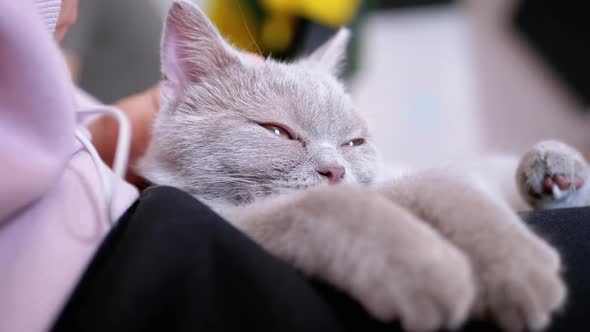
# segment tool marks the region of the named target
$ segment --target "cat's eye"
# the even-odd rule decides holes
[[[348,147],[352,147],[361,145],[365,143],[365,140],[362,138],[358,138],[351,140],[342,145]]]
[[[280,137],[291,140],[293,139],[293,137],[288,130],[278,125],[272,124],[259,124],[263,127],[270,131],[274,134]]]

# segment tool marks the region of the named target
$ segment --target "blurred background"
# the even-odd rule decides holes
[[[194,0],[213,20],[229,41],[246,50],[285,59],[308,53],[334,33],[339,25],[348,25],[355,35],[349,51],[349,65],[344,78],[357,106],[367,117],[385,162],[421,166],[444,164],[486,153],[522,153],[539,140],[560,139],[590,154],[590,37],[585,10],[574,2],[543,0],[324,0]],[[82,87],[105,103],[150,87],[159,79],[159,48],[161,25],[172,0],[80,0],[79,20],[66,37],[64,48],[69,56],[76,79]]]

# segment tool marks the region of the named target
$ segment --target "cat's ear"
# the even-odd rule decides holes
[[[209,19],[196,5],[184,0],[180,0],[173,3],[169,11],[165,22],[162,45],[162,72],[166,83],[173,88],[176,98],[183,92],[187,85],[198,82],[202,77],[213,75],[231,65],[240,61],[238,52],[225,41]]]
[[[350,37],[350,31],[346,28],[340,28],[336,34],[314,51],[308,58],[310,60],[314,62],[319,63],[321,67],[326,69],[331,73],[337,76],[339,76],[344,66],[346,58],[347,48]]]

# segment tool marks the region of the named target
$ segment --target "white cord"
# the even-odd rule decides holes
[[[77,113],[104,113],[112,116],[118,121],[118,134],[115,155],[113,165],[114,176],[104,170],[104,165],[97,151],[90,141],[80,130],[76,130],[75,136],[89,153],[98,172],[104,189],[107,208],[107,215],[111,224],[115,222],[117,216],[114,214],[113,207],[114,198],[116,194],[118,181],[117,177],[124,179],[127,168],[130,149],[131,137],[131,129],[126,115],[118,109],[111,106],[101,105],[93,108],[78,110]],[[110,182],[108,179],[110,176]]]

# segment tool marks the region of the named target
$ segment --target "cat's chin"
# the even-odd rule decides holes
[[[315,183],[313,184],[297,184],[282,186],[276,188],[276,194],[281,195],[279,194],[283,194],[290,193],[296,191],[301,191],[306,190],[310,188],[327,185],[327,183],[323,184],[324,183]]]
[[[265,198],[288,194],[296,192],[303,191],[313,188],[320,187],[325,187],[333,185],[327,182],[329,181],[321,181],[313,183],[293,183],[275,186],[272,193],[268,195],[260,196],[256,196],[260,198]],[[366,185],[371,183],[371,181],[367,181],[366,183],[357,182],[353,181],[343,181],[339,184],[347,184],[351,185],[360,184]]]
[[[306,190],[317,187],[328,186],[328,183],[318,183],[276,185],[267,187],[267,190],[245,191],[247,192],[237,193],[230,197],[226,197],[212,200],[204,199],[195,194],[196,197],[210,202],[216,206],[226,206],[239,207],[249,205],[257,201],[265,200]]]

